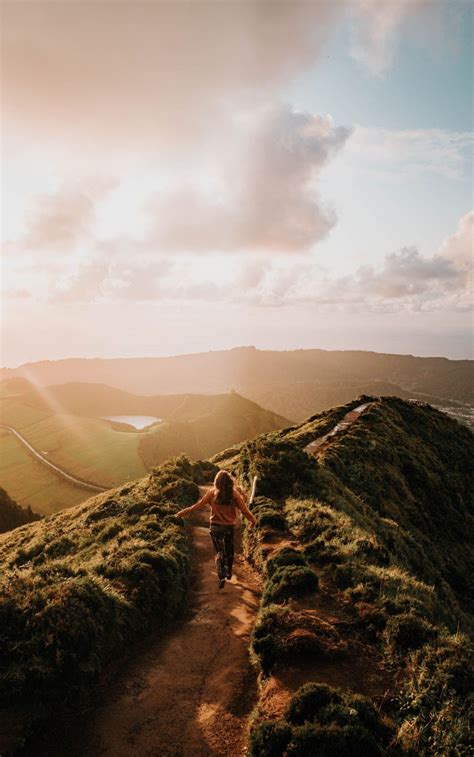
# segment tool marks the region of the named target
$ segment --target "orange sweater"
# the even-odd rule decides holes
[[[234,490],[232,503],[228,505],[219,504],[215,502],[216,494],[216,489],[209,489],[197,504],[200,510],[200,506],[209,505],[211,509],[210,523],[222,525],[234,525],[237,519],[237,513],[246,509],[245,503],[240,493],[235,488]]]

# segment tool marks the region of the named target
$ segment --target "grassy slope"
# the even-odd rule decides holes
[[[2,483],[20,505],[25,506],[30,505],[33,509],[42,514],[47,515],[62,509],[73,506],[89,498],[91,494],[86,489],[78,488],[51,472],[28,452],[18,439],[0,428],[0,475]]]
[[[177,508],[195,500],[199,492],[197,482],[208,479],[215,469],[207,464],[192,464],[182,458],[156,469],[138,482],[99,495],[76,507],[20,528],[4,536],[0,542],[0,705],[27,712],[30,726],[38,720],[49,717],[65,704],[76,705],[79,700],[88,697],[104,664],[124,651],[131,640],[155,624],[160,630],[177,613],[187,590],[189,563],[188,544],[182,521],[172,517]]]
[[[318,416],[298,427],[255,440],[216,458],[221,466],[231,467],[245,482],[258,472],[260,494],[253,508],[260,524],[256,532],[248,531],[247,552],[265,579],[262,607],[254,633],[253,650],[265,674],[261,704],[257,712],[251,742],[252,755],[281,754],[286,743],[289,754],[333,754],[376,754],[395,739],[398,750],[423,754],[466,754],[468,732],[466,695],[473,681],[469,642],[458,628],[472,628],[473,511],[469,461],[472,457],[472,433],[434,409],[409,404],[393,397],[377,401],[315,463],[301,448],[340,419],[351,405]],[[324,682],[325,670],[336,665],[339,654],[354,671],[353,680],[346,681],[350,700],[320,707],[317,692],[295,692],[290,709],[277,720],[269,704],[272,690],[281,685],[272,675],[289,666],[302,682],[306,677]],[[350,710],[358,709],[350,698],[358,688],[357,656],[365,647],[368,661],[370,649],[379,650],[383,666],[401,670],[398,693],[385,703],[384,724],[377,713],[350,721]],[[291,709],[298,706],[300,696],[308,709],[303,720],[292,720]],[[370,735],[345,730],[350,727],[364,728]],[[311,611],[312,603],[319,602],[316,615]],[[379,746],[369,748],[367,738]],[[311,661],[321,660],[314,669]]]
[[[188,396],[172,416],[171,420],[158,427],[154,433],[143,437],[140,443],[139,452],[146,464],[157,464],[168,457],[183,452],[193,458],[210,456],[221,450],[245,439],[289,425],[288,420],[272,412],[265,410],[258,405],[235,393],[208,398]]]

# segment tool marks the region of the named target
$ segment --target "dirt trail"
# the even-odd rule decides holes
[[[218,590],[213,551],[206,518],[202,516],[192,530],[195,573],[188,615],[167,638],[153,642],[142,652],[137,649],[133,660],[127,663],[103,696],[103,703],[82,718],[81,726],[56,737],[56,743],[38,744],[28,755],[80,757],[129,757],[137,755],[141,757],[199,757],[203,756],[236,757],[244,752],[248,716],[256,701],[256,673],[250,664],[248,650],[250,633],[259,603],[258,583],[239,553],[237,557],[234,576],[223,590]]]
[[[318,456],[323,451],[331,444],[335,437],[347,429],[354,421],[358,420],[360,416],[372,402],[367,402],[346,413],[342,420],[328,433],[310,442],[305,448],[306,452],[314,456]]]

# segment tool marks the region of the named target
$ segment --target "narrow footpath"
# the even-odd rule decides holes
[[[241,554],[237,554],[234,576],[222,591],[218,589],[213,551],[206,514],[196,513],[192,525],[194,580],[188,613],[169,637],[148,643],[143,649],[137,648],[133,659],[125,663],[92,711],[84,713],[81,724],[27,751],[28,755],[55,757],[133,757],[237,757],[244,752],[247,736],[248,717],[256,702],[256,670],[251,666],[249,656],[249,640],[260,598],[257,579],[245,562]]]

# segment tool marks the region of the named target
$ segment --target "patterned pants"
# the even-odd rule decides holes
[[[234,526],[230,525],[211,524],[210,529],[210,533],[216,555],[215,559],[217,571],[219,579],[223,579],[232,574],[232,569],[234,557]]]

